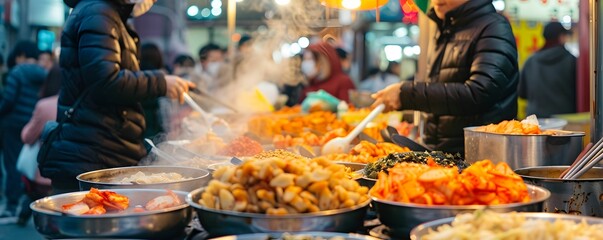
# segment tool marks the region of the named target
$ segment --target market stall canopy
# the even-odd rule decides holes
[[[389,2],[389,0],[321,0],[321,3],[326,6],[332,8],[346,9],[353,10],[373,10],[379,8],[383,6]]]

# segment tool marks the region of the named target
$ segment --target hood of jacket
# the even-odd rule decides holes
[[[446,14],[444,19],[438,18],[433,8],[428,11],[428,17],[436,23],[440,29],[448,27],[461,26],[473,21],[475,19],[487,14],[491,13],[496,12],[491,0],[471,0],[450,11]]]
[[[78,3],[86,1],[90,1],[88,0],[63,0],[65,4],[71,8],[74,8]],[[115,2],[119,4],[126,4],[125,1],[126,0],[99,0],[102,1],[110,1]]]
[[[327,80],[332,78],[338,75],[344,74],[341,64],[340,60],[335,49],[329,44],[325,42],[313,44],[307,48],[314,53],[317,53],[327,57],[331,70],[330,75],[326,76]],[[310,81],[313,82],[317,80],[313,79]]]

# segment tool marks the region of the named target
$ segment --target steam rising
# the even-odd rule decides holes
[[[233,105],[243,113],[261,112],[267,110],[257,98],[257,93],[254,89],[262,82],[270,82],[280,86],[285,84],[296,85],[304,80],[299,73],[300,59],[296,57],[278,56],[283,44],[296,43],[300,37],[313,35],[324,22],[325,7],[317,0],[295,0],[286,5],[275,5],[273,0],[255,0],[240,2],[238,9],[245,8],[264,12],[272,18],[266,20],[267,28],[256,31],[252,34],[251,47],[248,52],[243,53],[237,52],[235,59],[230,59],[227,68],[222,71],[223,75],[219,81],[225,81],[224,88],[211,94]],[[211,164],[228,162],[228,159],[203,157],[192,155],[183,147],[182,142],[174,141],[159,144],[160,148],[172,156],[172,159],[166,159],[156,158],[156,154],[150,154],[149,158],[141,161],[141,164],[178,164],[204,168]],[[160,142],[164,140],[184,140],[184,142],[204,142],[209,131],[198,114],[190,114],[184,119],[181,129],[170,129],[170,133],[153,141]],[[227,119],[231,127],[231,131],[222,132],[217,135],[227,143],[235,136],[245,134],[249,117],[244,117],[239,113],[235,118]],[[201,155],[213,155],[216,151],[215,146],[209,146],[215,149],[201,149]]]

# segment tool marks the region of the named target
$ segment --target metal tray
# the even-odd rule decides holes
[[[334,237],[338,237],[342,238],[346,240],[377,240],[379,239],[369,236],[357,234],[336,233],[330,232],[296,232],[290,234],[290,236],[305,237],[320,237],[325,239],[329,239]],[[256,234],[247,234],[232,236],[228,236],[216,238],[212,238],[212,240],[277,240],[282,239],[283,233],[260,233]]]
[[[36,230],[45,237],[50,239],[65,238],[124,238],[147,239],[167,239],[185,235],[185,229],[191,221],[192,212],[189,206],[184,200],[187,193],[180,191],[174,191],[180,198],[183,204],[179,206],[162,210],[137,213],[128,212],[99,215],[85,215],[81,216],[67,215],[47,209],[59,209],[62,205],[76,202],[82,199],[89,191],[82,191],[57,195],[40,199],[30,204],[33,214],[33,220]],[[127,196],[130,201],[130,206],[143,205],[153,198],[166,194],[166,190],[136,189],[114,189],[116,193]]]
[[[211,178],[211,176],[207,170],[189,167],[167,166],[137,166],[133,167],[113,168],[89,172],[78,175],[77,179],[79,182],[80,190],[87,191],[92,187],[102,189],[130,189],[134,188],[141,189],[164,189],[177,190],[189,192],[200,187],[207,185]],[[120,180],[138,172],[142,172],[146,174],[159,173],[180,173],[183,177],[191,179],[164,183],[144,184],[116,183]]]

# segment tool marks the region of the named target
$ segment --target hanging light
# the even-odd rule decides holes
[[[388,0],[321,0],[321,3],[325,6],[331,8],[345,9],[352,10],[374,10],[387,4]]]

